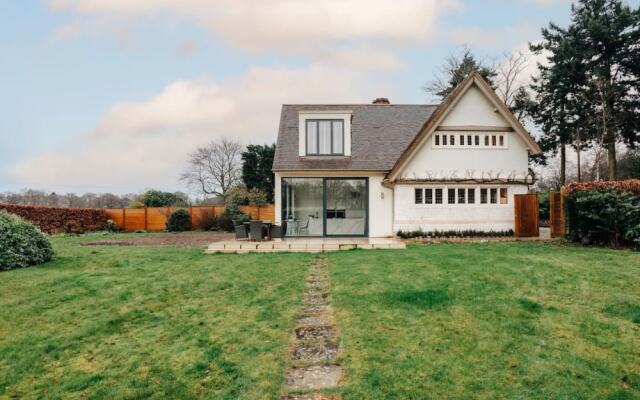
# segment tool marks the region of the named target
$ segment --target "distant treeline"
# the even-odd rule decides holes
[[[144,207],[149,194],[166,193],[157,191],[148,191],[144,193],[115,194],[111,193],[87,193],[79,195],[72,193],[61,194],[53,192],[47,192],[40,190],[28,189],[24,189],[19,192],[8,192],[0,193],[0,204],[44,206],[79,208],[111,208]],[[190,200],[187,194],[180,192],[170,193],[172,197],[184,200],[184,204],[194,205],[207,204],[215,205],[220,204],[221,200],[213,198],[209,199]],[[149,206],[158,206],[155,204],[149,204]]]

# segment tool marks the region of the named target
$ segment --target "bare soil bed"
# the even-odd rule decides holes
[[[100,246],[104,245],[123,246],[158,246],[167,245],[190,246],[196,245],[205,246],[213,242],[228,240],[233,240],[233,234],[226,232],[202,231],[195,231],[193,232],[169,233],[168,232],[141,234],[119,234],[114,238],[85,242],[81,245],[90,246]]]

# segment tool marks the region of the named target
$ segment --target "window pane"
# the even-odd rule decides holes
[[[485,146],[489,146],[489,137],[490,136],[486,135],[484,137],[484,144]]]
[[[447,135],[443,135],[442,138],[442,143],[445,147],[447,144]]]
[[[416,188],[415,191],[415,204],[423,204],[423,189],[420,189]]]
[[[475,135],[475,145],[478,146],[480,145],[480,137],[479,135]]]
[[[344,150],[343,149],[343,121],[333,121],[333,129],[332,133],[333,137],[333,147],[332,154],[343,154]]]
[[[455,145],[455,137],[454,135],[450,135],[450,145],[453,145],[451,146]]]
[[[492,137],[492,146],[496,146],[497,142],[496,141],[496,137],[494,134]]]
[[[507,204],[508,200],[507,193],[507,188],[500,188],[500,204]]]
[[[317,121],[307,121],[307,129],[306,138],[307,148],[307,154],[318,154],[317,143]]]
[[[435,203],[438,204],[442,204],[443,202],[443,189],[435,189]]]
[[[465,143],[465,137],[464,135],[460,135],[460,145],[464,145]]]
[[[472,137],[473,136],[469,135],[467,137],[467,145],[470,146],[473,144],[472,141]]]
[[[500,136],[499,137],[499,143],[502,148],[504,145],[504,136],[502,135]]]
[[[469,188],[467,192],[467,196],[468,204],[474,204],[475,202],[475,189],[471,188]]]
[[[284,178],[282,181],[282,197],[283,205],[282,212],[283,226],[286,226],[285,232],[286,236],[323,236],[323,178]]]
[[[319,154],[327,155],[331,153],[331,121],[318,121],[319,126],[318,128],[319,140]]]
[[[487,190],[488,189],[484,188],[480,190],[481,197],[480,195],[481,204],[487,204]]]
[[[435,145],[438,146],[440,145],[439,141],[440,137],[439,135],[435,135]]]
[[[466,202],[466,189],[460,188],[458,190],[458,204],[465,204]]]
[[[497,202],[497,189],[493,188],[491,189],[490,190],[490,200],[491,204],[496,204]]]
[[[432,204],[433,202],[433,189],[425,189],[425,203],[428,204]]]
[[[455,204],[455,198],[456,196],[455,189],[448,189],[448,204]]]

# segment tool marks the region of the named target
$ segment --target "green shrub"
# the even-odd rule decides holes
[[[172,232],[179,232],[188,231],[192,229],[191,222],[191,218],[190,213],[184,209],[180,209],[173,212],[168,219],[166,227],[167,231]]]
[[[225,207],[225,210],[221,215],[217,217],[217,223],[218,229],[230,232],[234,230],[234,226],[233,221],[235,220],[237,224],[250,221],[251,217],[242,211],[238,203],[234,201],[230,201]]]
[[[619,246],[632,246],[640,249],[640,194],[625,190],[625,186],[605,186],[601,185],[596,187],[586,187],[571,191],[565,198],[568,224],[568,236],[570,240],[586,244],[593,244]]]
[[[42,232],[36,227],[17,216],[0,210],[0,270],[8,270],[27,267],[43,263],[52,259],[54,253],[51,245]]]
[[[109,232],[116,233],[120,231],[120,227],[116,224],[114,220],[110,219],[108,220],[107,220],[105,229]]]
[[[421,229],[411,231],[404,231],[400,230],[397,232],[397,236],[404,239],[419,238],[451,238],[455,237],[459,238],[472,237],[510,237],[514,235],[513,230],[496,231],[490,230],[491,231],[471,230],[447,230],[439,231],[437,230],[426,232]]]
[[[149,190],[136,198],[132,203],[133,208],[152,207],[161,207],[176,206],[180,207],[189,205],[185,195],[179,192],[173,193],[156,190]]]

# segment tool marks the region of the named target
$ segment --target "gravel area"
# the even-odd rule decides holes
[[[95,240],[83,243],[82,245],[91,246],[100,246],[104,245],[121,246],[160,246],[164,245],[193,246],[205,246],[217,241],[233,240],[234,236],[233,233],[208,231],[197,231],[191,232],[170,233],[166,232],[141,234],[128,233],[118,234],[116,239]]]

